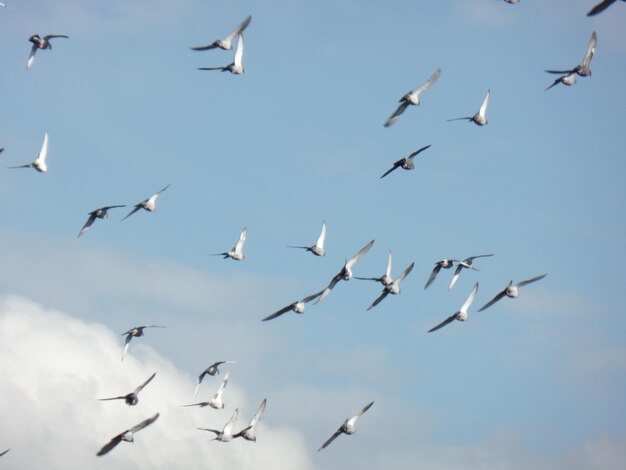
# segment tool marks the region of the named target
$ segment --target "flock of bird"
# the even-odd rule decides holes
[[[382,290],[366,310],[374,308],[389,295],[399,295],[401,282],[413,271],[415,263],[411,262],[394,280],[392,273],[392,254],[390,250],[385,273],[378,277],[356,277],[353,273],[356,264],[367,254],[374,244],[372,239],[353,256],[347,260],[336,275],[332,277],[327,286],[306,297],[291,303],[262,319],[267,322],[291,311],[297,314],[304,313],[306,304],[313,302],[317,304],[327,297],[340,281],[349,281],[353,279],[374,281],[382,285]],[[249,16],[223,39],[218,39],[207,45],[192,47],[193,51],[205,51],[213,49],[231,50],[235,47],[233,62],[225,66],[197,68],[201,70],[218,70],[241,74],[245,72],[243,65],[244,41],[243,32],[250,24],[253,17]],[[215,434],[213,440],[227,442],[240,437],[249,441],[256,441],[256,428],[266,408],[267,399],[263,399],[257,411],[247,426],[235,431],[239,410],[235,408],[230,418],[221,429],[197,428]],[[551,74],[560,75],[546,90],[560,84],[571,86],[576,82],[576,76],[585,77],[591,76],[590,62],[594,54],[597,43],[597,35],[593,32],[583,59],[580,64],[570,69],[545,71]],[[437,261],[426,281],[424,290],[431,286],[442,269],[456,268],[447,289],[453,288],[463,270],[479,270],[473,265],[476,259],[494,256],[491,254],[482,254],[461,259],[444,259]],[[442,73],[438,68],[422,85],[402,96],[399,106],[384,123],[385,128],[393,125],[408,108],[420,104],[422,94],[436,82]],[[123,441],[132,443],[136,433],[153,424],[160,417],[157,413],[111,438],[95,455],[102,456],[108,453]],[[477,311],[484,311],[505,297],[518,298],[520,288],[543,279],[548,274],[542,274],[516,283],[512,281]],[[434,332],[455,321],[467,321],[468,312],[476,297],[480,285],[477,281],[460,309],[432,328],[427,332]],[[373,400],[344,422],[321,446],[318,451],[327,447],[341,434],[351,435],[355,432],[357,420],[374,405]],[[188,407],[223,409],[225,405],[223,396],[231,375],[227,372],[215,393],[207,400],[181,406]],[[26,67],[32,68],[37,50],[52,49],[51,39],[69,37],[61,34],[51,34],[41,37],[36,33],[27,40],[32,44]],[[103,401],[123,400],[127,406],[136,406],[139,402],[139,394],[157,376],[155,372],[130,393],[98,400]],[[290,248],[303,249],[318,257],[324,257],[327,231],[327,226],[324,220],[319,236],[313,245],[286,245]],[[33,162],[8,168],[32,168],[41,173],[47,173],[48,136],[46,132],[39,154]],[[238,240],[231,250],[212,254],[237,261],[245,261],[244,246],[247,236],[247,228],[243,227]],[[78,233],[78,237],[83,236],[97,219],[106,219],[111,209],[126,207],[126,205],[108,205],[89,212],[87,220]],[[455,118],[448,121],[465,120],[484,127],[488,122],[486,115],[490,97],[490,89],[486,94],[477,112],[471,116]],[[142,209],[149,212],[155,212],[157,198],[171,186],[169,184],[148,198],[134,205],[132,210],[120,220],[124,220]],[[431,146],[426,145],[394,163],[380,178],[384,178],[399,168],[410,170],[414,169],[413,159]],[[160,325],[135,326],[121,335],[125,337],[121,360],[126,356],[132,339],[142,337],[146,328],[166,328]],[[196,398],[205,377],[219,375],[219,367],[224,364],[232,364],[236,361],[219,361],[210,365],[200,373],[194,394]],[[587,15],[591,16],[602,12],[617,0],[605,0],[594,7]],[[516,4],[520,0],[503,0],[510,4]],[[8,453],[8,449],[0,453],[0,457]],[[0,7],[9,8],[6,4],[0,2]],[[6,149],[0,147],[0,153]]]

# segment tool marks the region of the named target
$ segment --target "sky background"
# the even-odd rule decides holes
[[[626,114],[626,5],[620,1],[593,19],[584,16],[597,0],[523,1],[513,6],[497,0],[381,1],[265,1],[135,0],[120,2],[6,0],[12,9],[0,9],[1,167],[32,162],[49,133],[48,173],[0,169],[0,451],[12,448],[0,461],[3,468],[209,468],[268,469],[412,468],[418,463],[430,469],[622,469],[626,464],[626,320],[620,279],[625,252],[624,125]],[[392,249],[395,275],[415,261],[399,296],[389,296],[373,310],[364,311],[382,290],[378,284],[355,280],[339,283],[328,297],[299,316],[290,313],[266,323],[261,318],[326,286],[344,263],[372,238],[376,244],[355,267],[356,276],[380,276]],[[224,410],[180,409],[193,398],[197,374],[217,360],[232,360]],[[237,406],[243,426],[265,397],[269,402],[255,442],[214,443],[195,427],[222,427]],[[195,70],[230,63],[234,51],[195,52],[188,49],[224,37],[249,14],[254,18],[245,33],[244,75]],[[153,214],[142,211],[120,223],[128,209],[116,209],[76,240],[89,211],[108,204],[136,204],[168,184]],[[589,77],[543,92],[556,78],[543,70],[580,64],[593,30],[599,38]],[[422,288],[436,260],[496,253],[475,263],[481,271],[463,272],[453,291],[446,291],[452,272],[443,270],[428,291]],[[382,127],[402,96],[422,83],[439,67],[442,77],[390,128]],[[159,421],[99,460],[94,453],[114,435],[159,411]],[[522,288],[519,299],[504,299],[485,312],[475,312],[506,284],[549,272],[543,281]],[[356,435],[340,437],[322,453],[315,452],[340,424],[373,399],[376,403],[359,422]],[[426,331],[459,309],[476,281],[481,283],[468,319],[427,335]],[[38,51],[32,70],[26,68],[33,33],[70,35],[53,41],[53,50]],[[134,408],[95,399],[129,392],[157,370]],[[143,324],[167,325],[132,342],[127,359],[120,364],[124,330]],[[475,113],[488,88],[491,92],[487,127],[445,120]],[[249,228],[243,263],[207,255],[231,249],[244,225]],[[324,219],[329,224],[325,258],[284,246],[314,244]],[[392,163],[427,144],[412,173],[399,170],[379,180]],[[218,387],[222,377],[207,377],[197,398],[206,400]]]

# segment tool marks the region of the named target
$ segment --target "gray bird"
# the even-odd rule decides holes
[[[498,293],[495,297],[482,307],[478,310],[479,312],[485,310],[504,297],[517,298],[519,294],[519,288],[531,283],[538,281],[544,278],[547,274],[540,275],[527,280],[521,281],[515,284],[511,280],[505,289]]]
[[[455,320],[462,321],[466,321],[468,318],[468,310],[475,298],[479,285],[480,284],[476,283],[470,294],[465,302],[459,310],[442,322],[429,330],[428,333],[433,332],[447,325]]]
[[[143,209],[149,212],[154,212],[156,209],[156,201],[160,194],[162,193],[170,187],[170,183],[168,185],[157,192],[151,196],[147,199],[135,205],[133,209],[122,219],[122,221],[126,219],[141,209]]]
[[[110,206],[105,206],[97,209],[93,211],[88,214],[89,216],[87,220],[81,229],[77,236],[77,238],[85,234],[96,219],[101,219],[108,218],[108,210],[115,208],[126,207],[126,205],[114,205]]]
[[[413,158],[424,150],[428,149],[432,145],[427,145],[415,151],[406,157],[399,160],[394,163],[392,167],[383,174],[380,178],[383,178],[398,168],[402,168],[406,170],[414,170],[414,165]]]
[[[224,39],[218,39],[210,44],[202,46],[191,47],[192,50],[198,51],[211,50],[209,49],[219,48],[224,50],[228,50],[232,49],[232,41],[239,35],[244,31],[249,24],[252,18],[253,17],[249,16],[238,26]]]
[[[488,90],[484,99],[477,113],[470,117],[464,117],[447,120],[449,121],[464,120],[468,120],[468,122],[473,122],[479,126],[483,126],[488,124],[488,121],[486,117],[486,111],[489,103],[490,95],[490,90]]]
[[[409,273],[410,273],[414,266],[414,263],[412,263],[389,285],[385,286],[382,292],[379,296],[367,309],[368,311],[377,305],[389,294],[396,295],[400,293],[400,284]]]
[[[595,6],[588,12],[587,16],[593,16],[603,11],[617,1],[618,0],[604,0]],[[625,2],[626,2],[626,0],[621,0]]]
[[[325,254],[324,246],[326,235],[326,224],[324,220],[321,231],[321,232],[317,239],[315,244],[311,246],[287,246],[290,248],[297,248],[304,249],[308,251],[317,256],[324,256]]]
[[[368,404],[355,415],[345,421],[329,439],[325,441],[322,445],[318,450],[318,452],[325,448],[333,442],[339,435],[344,434],[350,435],[356,433],[356,428],[355,426],[357,421],[366,411],[370,409],[374,403],[373,401]]]
[[[144,335],[144,328],[165,328],[165,326],[153,325],[146,325],[144,326],[139,326],[132,328],[126,332],[121,334],[121,336],[127,335],[126,337],[121,360],[123,361],[125,355],[128,349],[130,343],[133,337],[140,337]]]
[[[597,43],[597,38],[596,33],[597,32],[593,31],[585,54],[581,63],[573,68],[569,70],[546,70],[546,72],[554,74],[564,74],[569,75],[576,74],[582,77],[592,76],[592,72],[590,68],[590,62],[594,55]]]
[[[485,255],[479,255],[466,258],[462,261],[458,261],[457,267],[452,278],[449,287],[450,291],[454,286],[457,281],[462,269],[471,269],[477,271],[479,270],[473,266],[473,260],[478,258],[485,257],[489,257],[494,255],[492,254]]]
[[[432,271],[424,287],[424,289],[428,288],[434,281],[437,275],[441,269],[448,269],[452,268],[455,262],[458,262],[458,260],[452,259],[446,259],[435,262],[435,266]]]
[[[219,370],[219,366],[223,364],[236,364],[236,361],[219,361],[214,363],[209,366],[203,371],[201,373],[198,377],[198,384],[195,390],[194,395],[194,399],[206,375],[214,376],[219,375],[220,371]]]
[[[219,70],[223,72],[228,71],[234,74],[241,74],[245,73],[245,69],[242,62],[243,58],[244,48],[244,38],[242,32],[238,37],[237,45],[235,53],[234,61],[226,66],[218,67],[202,67],[197,70]]]
[[[156,376],[156,371],[143,383],[137,387],[134,391],[126,395],[102,399],[98,399],[101,401],[107,401],[114,400],[123,399],[127,405],[132,406],[136,405],[138,402],[138,395],[141,390]]]
[[[33,43],[30,53],[27,64],[27,68],[30,69],[34,61],[37,50],[41,49],[43,50],[48,49],[52,50],[52,44],[50,43],[50,39],[57,38],[68,38],[68,36],[55,34],[47,35],[42,38],[36,33],[29,38],[29,42]]]
[[[122,441],[130,442],[134,442],[134,434],[148,426],[154,422],[159,417],[159,413],[156,413],[155,415],[126,430],[119,434],[114,437],[97,452],[96,456],[102,456],[108,453]]]
[[[432,84],[436,82],[440,75],[442,69],[437,69],[427,81],[414,91],[411,91],[406,94],[399,100],[400,104],[394,112],[384,124],[384,127],[388,127],[395,123],[404,112],[410,105],[418,105],[421,103],[420,99],[420,95],[428,89]]]
[[[287,312],[292,311],[298,314],[304,313],[306,304],[320,296],[324,291],[320,291],[316,293],[308,296],[287,306],[286,306],[272,314],[262,319],[262,321],[266,321],[271,320],[278,317]]]

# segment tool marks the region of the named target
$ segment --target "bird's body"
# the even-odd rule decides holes
[[[27,68],[30,69],[34,61],[35,55],[38,50],[52,49],[52,45],[49,39],[56,38],[68,38],[68,36],[55,34],[47,35],[42,38],[38,34],[34,34],[29,38],[29,42],[33,43],[30,53],[27,64]]]
[[[374,402],[373,401],[368,404],[356,414],[350,418],[345,420],[344,422],[330,438],[324,442],[318,450],[318,452],[325,448],[333,442],[339,435],[344,434],[350,435],[356,433],[356,422],[366,411],[370,409]]]
[[[389,294],[396,295],[400,293],[400,285],[406,276],[410,273],[414,266],[414,263],[412,263],[390,284],[385,286],[382,292],[376,300],[369,306],[367,310],[371,309],[377,305]]]
[[[424,287],[424,289],[428,288],[434,281],[437,275],[441,269],[448,269],[452,268],[455,262],[458,262],[458,260],[452,259],[444,259],[435,263],[435,266],[432,271]]]
[[[408,107],[412,105],[418,105],[421,103],[420,96],[424,92],[440,77],[441,70],[437,69],[430,78],[414,91],[407,92],[399,101],[401,103],[391,116],[387,120],[384,124],[384,127],[388,127],[395,123]]]
[[[465,302],[459,310],[442,322],[429,330],[428,333],[433,332],[447,325],[455,320],[462,321],[466,321],[468,318],[468,310],[473,302],[477,292],[479,285],[477,282]]]
[[[223,409],[225,405],[224,406],[223,395],[224,391],[229,379],[229,374],[227,371],[219,388],[212,398],[207,401],[183,406],[188,407],[195,406],[204,407],[209,406],[214,409]],[[200,384],[200,382],[196,390],[196,394]]]
[[[159,195],[169,188],[170,184],[168,185],[152,195],[147,199],[135,205],[133,209],[122,219],[122,221],[126,219],[141,209],[143,209],[149,212],[154,212],[156,209],[156,202]]]
[[[123,441],[128,442],[134,442],[134,434],[151,424],[159,417],[159,413],[157,413],[153,416],[143,421],[129,429],[124,431],[111,439],[108,443],[104,445],[96,455],[100,456],[104,455],[109,452],[121,442]]]
[[[324,220],[320,234],[317,239],[315,244],[311,246],[287,246],[293,248],[297,248],[304,249],[309,252],[310,252],[314,255],[319,256],[325,256],[325,251],[324,247],[326,235],[326,224]]]
[[[413,170],[415,166],[413,161],[414,157],[423,151],[429,148],[432,145],[427,145],[415,151],[406,157],[399,160],[395,162],[393,166],[383,174],[380,178],[382,179],[390,173],[398,168],[402,168],[406,170]]]
[[[165,328],[164,326],[154,325],[146,325],[144,326],[139,326],[132,328],[126,332],[122,333],[121,336],[127,335],[126,337],[121,360],[123,361],[125,355],[128,349],[130,343],[133,337],[140,337],[144,335],[144,328]]]
[[[98,399],[101,401],[108,401],[112,400],[123,399],[127,405],[132,406],[136,405],[138,402],[138,395],[141,390],[156,376],[156,371],[143,383],[137,387],[134,391],[126,395],[122,396],[112,397],[113,398]]]
[[[217,48],[224,50],[231,50],[233,40],[242,33],[249,24],[252,18],[253,17],[249,16],[238,26],[224,39],[218,39],[210,44],[202,46],[193,47],[190,49],[197,51],[202,51]]]
[[[197,69],[199,70],[219,70],[223,72],[228,71],[233,74],[241,74],[245,73],[245,69],[243,66],[244,40],[243,33],[239,33],[237,44],[234,60],[231,64],[225,66],[219,67],[203,67]]]
[[[544,274],[522,281],[515,284],[511,280],[505,289],[498,293],[495,297],[482,307],[478,310],[479,312],[485,310],[504,297],[517,298],[519,294],[519,288],[531,283],[538,281],[544,278],[548,274]]]
[[[219,375],[220,371],[219,370],[219,366],[223,364],[230,364],[230,363],[234,364],[238,363],[235,361],[218,361],[208,366],[198,377],[198,384],[195,391],[194,396],[195,397],[206,375],[214,376]]]
[[[292,311],[298,314],[303,314],[307,303],[313,300],[321,295],[323,291],[320,291],[312,295],[308,296],[289,305],[262,319],[262,321],[266,321],[271,320],[278,317],[287,312]]]
[[[91,225],[93,224],[96,219],[101,219],[108,218],[108,210],[121,207],[127,207],[124,205],[114,205],[110,206],[105,206],[97,209],[89,213],[88,212],[89,217],[76,237],[80,237],[86,233]]]
[[[43,143],[39,153],[35,161],[31,163],[23,165],[7,167],[11,169],[24,168],[32,168],[41,173],[46,173],[48,169],[46,162],[48,151],[48,135],[49,134],[45,133]]]
[[[450,119],[448,121],[464,120],[468,120],[468,122],[472,122],[479,126],[484,126],[488,124],[488,121],[486,117],[486,111],[489,103],[490,95],[490,90],[488,90],[484,99],[477,113],[470,117],[465,117]]]

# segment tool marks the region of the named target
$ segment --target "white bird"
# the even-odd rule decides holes
[[[408,107],[410,105],[418,105],[421,103],[420,99],[420,95],[428,89],[440,76],[441,70],[437,69],[427,81],[414,91],[411,91],[406,94],[399,100],[400,104],[396,110],[388,119],[383,126],[388,127],[395,123]]]
[[[464,120],[468,120],[468,122],[474,122],[476,125],[483,126],[488,124],[488,121],[486,117],[486,112],[489,102],[490,94],[490,90],[488,90],[486,95],[482,103],[478,112],[471,117],[464,117],[447,120],[449,121]]]
[[[425,285],[424,289],[428,288],[434,281],[437,275],[441,269],[448,269],[452,268],[455,262],[458,262],[458,260],[452,259],[446,259],[435,262],[435,266],[430,275]]]
[[[406,170],[412,170],[415,168],[413,160],[416,155],[429,148],[432,145],[427,145],[417,150],[406,157],[399,160],[394,163],[392,167],[385,172],[380,178],[382,179],[390,173],[400,167]]]
[[[472,256],[467,258],[462,261],[457,261],[457,267],[452,278],[449,287],[449,291],[453,288],[457,281],[462,269],[471,269],[477,271],[479,270],[473,266],[473,261],[474,259],[493,256],[493,254],[487,254],[485,255],[480,255]]]
[[[256,413],[252,419],[247,429],[243,432],[242,437],[247,440],[251,441],[256,442],[256,427],[262,416],[265,410],[266,406],[266,398],[261,403]]]
[[[348,281],[353,278],[352,270],[353,266],[369,251],[373,244],[375,240],[372,240],[367,244],[354,256],[351,259],[347,260],[339,273],[333,277],[329,284],[322,292],[318,298],[315,302],[316,305],[327,296],[333,288],[340,280],[344,280]]]
[[[135,205],[133,209],[122,219],[122,221],[126,219],[141,209],[143,209],[149,212],[154,212],[156,209],[156,202],[159,195],[169,188],[172,185],[168,184],[168,185],[152,195],[147,199]]]
[[[218,39],[210,44],[202,46],[191,47],[192,50],[199,51],[208,50],[216,48],[219,48],[224,50],[228,50],[232,49],[232,42],[236,37],[242,33],[249,24],[253,16],[249,16],[238,26],[224,39]]]
[[[122,333],[121,336],[127,335],[126,337],[121,360],[123,361],[125,355],[128,349],[130,343],[133,337],[140,337],[144,335],[144,328],[165,328],[165,326],[153,325],[146,325],[144,326],[139,326],[132,328],[126,332]]]
[[[390,285],[386,285],[381,293],[367,309],[368,311],[377,305],[389,294],[396,295],[400,293],[400,285],[406,276],[410,273],[414,266],[414,262],[412,262]]]
[[[372,280],[381,283],[384,287],[391,285],[393,282],[392,273],[391,275],[392,269],[392,254],[391,249],[389,252],[387,265],[385,274],[379,277],[371,277],[367,278],[363,277],[355,277],[355,279],[364,280]]]
[[[266,321],[271,320],[287,312],[292,311],[298,314],[304,313],[305,309],[305,305],[309,302],[313,300],[321,295],[323,291],[320,291],[314,294],[313,294],[282,308],[274,313],[262,319],[262,321]]]
[[[220,371],[219,370],[219,366],[223,364],[237,364],[237,361],[219,361],[210,365],[203,371],[201,373],[198,377],[198,384],[195,390],[194,394],[194,398],[195,398],[205,376],[208,375],[212,376],[219,375]]]
[[[159,417],[159,413],[156,413],[155,415],[126,430],[114,437],[98,451],[97,456],[101,456],[106,454],[123,441],[130,442],[134,442],[134,434],[148,426],[154,422]]]
[[[593,16],[603,11],[617,1],[618,0],[604,0],[598,4],[591,9],[587,15],[588,16]],[[626,2],[626,0],[621,0],[625,2]]]
[[[479,285],[480,284],[476,283],[470,294],[465,302],[462,306],[460,310],[456,312],[445,320],[439,324],[429,330],[428,332],[432,332],[437,330],[456,320],[462,321],[466,321],[468,318],[468,310],[475,298]]]
[[[215,409],[224,409],[223,395],[224,391],[229,379],[229,372],[227,372],[224,377],[224,378],[217,391],[208,401],[201,402],[188,405],[184,405],[184,407],[188,407],[195,406],[204,407],[209,406]],[[200,382],[196,390],[196,394],[200,384]]]
[[[41,49],[43,50],[48,49],[52,50],[52,44],[50,43],[50,39],[55,38],[69,38],[65,35],[58,35],[54,34],[50,35],[47,35],[42,38],[37,34],[33,34],[29,39],[29,40],[33,45],[31,49],[27,63],[27,68],[30,69],[34,61],[37,50]]]
[[[325,252],[324,247],[326,235],[326,230],[327,230],[325,221],[323,221],[321,232],[317,239],[316,243],[311,246],[287,246],[293,248],[297,248],[304,249],[308,251],[317,256],[324,256]]]
[[[126,395],[122,396],[112,397],[113,398],[98,399],[101,401],[108,401],[112,400],[123,399],[127,405],[132,406],[136,405],[138,402],[138,395],[141,390],[156,376],[156,371],[143,383],[137,387],[134,391]]]
[[[325,448],[332,443],[333,440],[337,438],[341,433],[350,435],[355,433],[356,429],[355,426],[357,421],[374,403],[373,401],[368,404],[355,415],[345,421],[330,438],[326,441],[322,445],[318,450],[318,452]]]
[[[232,430],[237,420],[238,416],[238,409],[235,409],[229,421],[223,427],[222,431],[206,428],[197,428],[197,429],[214,433],[217,436],[212,440],[217,440],[223,442],[227,442],[233,439],[238,437],[242,437],[245,432],[251,428],[251,426],[246,427],[237,433],[233,434]]]
[[[591,76],[592,72],[589,67],[590,66],[590,62],[594,55],[597,43],[597,38],[596,33],[597,32],[593,31],[585,54],[581,63],[573,68],[569,70],[546,70],[546,72],[554,74],[565,74],[569,75],[576,74],[583,77]]]
[[[245,71],[242,62],[244,50],[244,38],[242,32],[238,37],[237,45],[235,53],[234,62],[226,66],[218,67],[202,67],[197,70],[220,70],[223,72],[228,71],[234,74],[243,74]]]
[[[488,308],[501,299],[505,296],[512,298],[517,298],[519,294],[518,289],[526,285],[540,280],[544,278],[547,274],[540,275],[527,280],[521,281],[515,284],[511,280],[505,289],[498,293],[495,297],[477,311],[482,311]]]
[[[247,236],[247,227],[244,226],[240,235],[239,239],[236,244],[229,252],[215,253],[210,255],[215,256],[223,256],[223,260],[224,259],[230,258],[237,261],[244,260],[245,258],[243,251],[243,249]]]
[[[93,211],[88,214],[89,216],[87,220],[76,237],[80,237],[87,232],[89,228],[94,222],[97,218],[101,219],[108,218],[108,210],[121,207],[126,207],[126,205],[114,205],[110,206],[107,206],[99,208]]]
[[[48,135],[49,134],[45,133],[43,143],[40,151],[35,161],[31,163],[19,166],[7,167],[11,169],[22,168],[33,168],[37,171],[41,173],[46,173],[48,168],[46,163],[46,159],[48,151]]]

